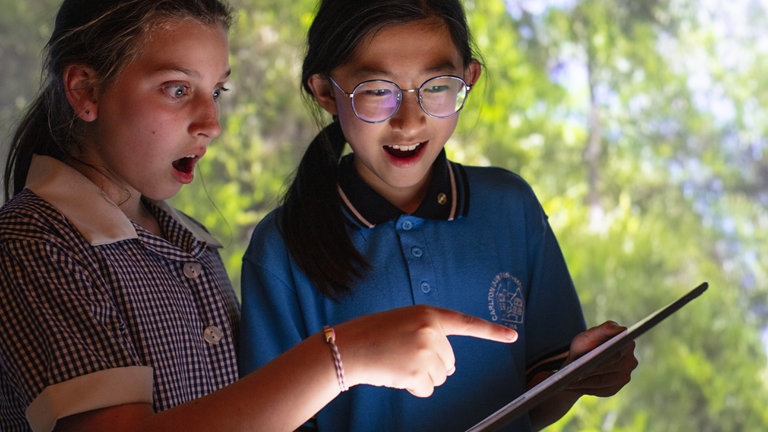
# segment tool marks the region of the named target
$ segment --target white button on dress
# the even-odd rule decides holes
[[[184,275],[188,278],[193,279],[197,278],[202,272],[202,265],[198,263],[194,262],[192,263],[188,263],[184,264],[183,271]]]
[[[205,329],[204,333],[204,337],[205,341],[213,345],[218,344],[221,340],[223,336],[223,332],[216,326],[210,326]]]

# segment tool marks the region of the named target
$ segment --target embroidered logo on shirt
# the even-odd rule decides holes
[[[517,329],[517,324],[522,324],[524,321],[524,301],[522,291],[522,286],[519,280],[511,275],[507,272],[501,272],[493,280],[488,295],[488,306],[492,322],[501,321],[500,324],[504,325],[510,328]]]

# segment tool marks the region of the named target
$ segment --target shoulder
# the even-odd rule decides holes
[[[0,222],[7,223],[11,223],[17,220],[31,218],[35,220],[41,220],[60,215],[52,206],[29,190],[24,189],[1,207],[0,208]]]
[[[463,166],[470,188],[473,201],[477,199],[492,199],[496,201],[503,199],[523,200],[538,205],[538,200],[530,184],[519,175],[503,168],[491,167]]]
[[[67,243],[79,242],[78,233],[67,221],[65,217],[47,202],[29,190],[25,189],[0,208],[0,243],[15,241],[42,241],[54,243]]]
[[[67,219],[50,204],[29,190],[23,190],[0,209],[0,264],[4,269],[2,278],[6,284],[12,279],[30,293],[40,290],[33,286],[31,280],[35,278],[43,280],[52,277],[76,278],[85,273],[92,273],[94,260],[100,255]],[[46,282],[40,286],[49,289],[50,285]]]
[[[290,254],[281,233],[279,225],[280,208],[274,210],[264,217],[254,229],[250,242],[243,256],[241,287],[243,303],[244,307],[252,302],[245,300],[251,298],[258,291],[266,292],[275,289],[281,290],[287,287],[295,287],[296,281],[295,277],[301,274]]]
[[[529,183],[517,174],[505,169],[496,167],[482,167],[466,166],[465,170],[470,192],[470,218],[475,217],[489,223],[496,223],[500,220],[507,220],[510,224],[524,226],[528,234],[543,233],[547,228],[547,216]]]
[[[287,250],[280,229],[279,215],[282,208],[281,206],[268,214],[258,223],[253,232],[247,249],[244,256],[244,260],[248,260],[254,262],[259,262],[272,259],[282,259],[281,257],[287,256]]]

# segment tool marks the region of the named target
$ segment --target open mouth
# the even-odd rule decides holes
[[[425,142],[420,143],[408,146],[399,145],[385,145],[384,148],[388,153],[394,157],[403,159],[412,157],[419,153],[424,146]]]
[[[178,171],[186,174],[190,174],[193,170],[196,162],[198,158],[194,155],[191,155],[184,157],[177,160],[172,163],[173,167]]]

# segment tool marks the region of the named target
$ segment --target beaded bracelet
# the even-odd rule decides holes
[[[330,345],[335,365],[336,373],[339,385],[341,392],[347,391],[349,388],[346,384],[345,380],[344,371],[342,363],[338,349],[335,343],[336,336],[333,328],[328,325],[324,326],[324,331],[326,342]]]

